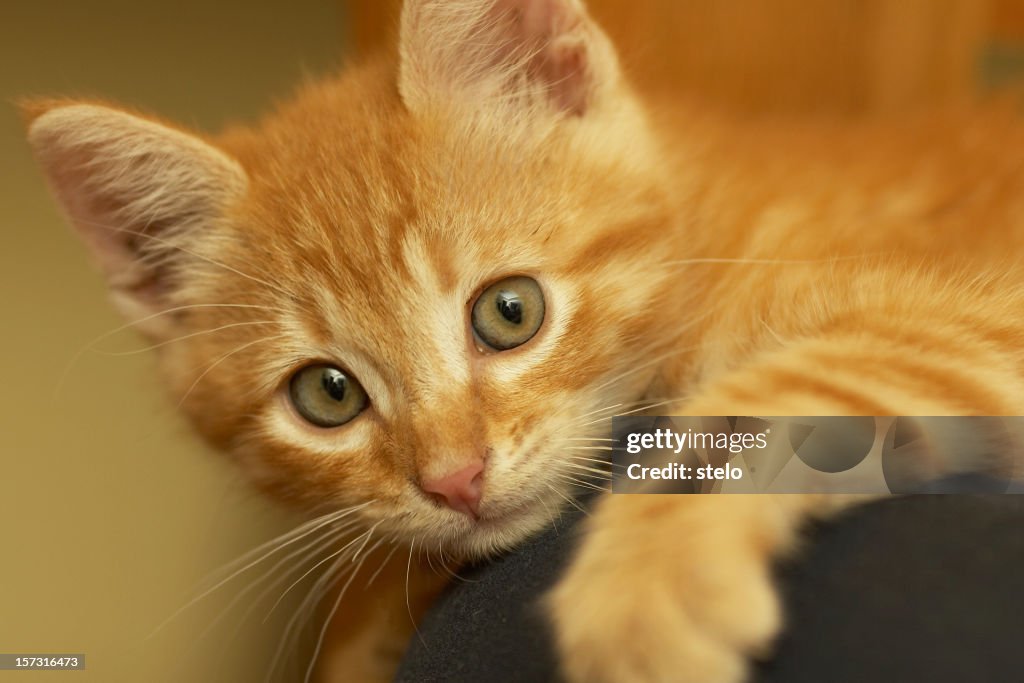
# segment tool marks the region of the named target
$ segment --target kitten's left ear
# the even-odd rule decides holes
[[[155,315],[172,304],[174,266],[180,264],[193,232],[216,220],[228,204],[242,195],[248,183],[244,170],[234,159],[196,136],[146,118],[102,105],[72,102],[29,102],[21,106],[28,123],[28,139],[53,192],[71,224],[83,239],[105,276],[115,304],[130,320],[148,319],[138,327],[152,336],[163,336],[169,317]]]
[[[581,0],[406,0],[402,14],[399,89],[406,106],[417,112],[433,104],[460,100],[482,109],[521,109],[539,104],[568,115],[581,116],[600,104],[605,93],[619,84],[620,72],[616,55],[607,37],[588,15]]]

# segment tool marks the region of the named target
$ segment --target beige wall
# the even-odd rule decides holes
[[[54,390],[68,362],[94,337],[122,323],[106,303],[103,287],[69,229],[61,222],[30,159],[11,98],[31,94],[93,94],[137,105],[203,128],[215,128],[229,119],[250,119],[273,98],[283,96],[304,71],[318,71],[333,64],[342,52],[343,21],[334,0],[295,0],[289,3],[192,0],[164,2],[22,0],[4,3],[0,19],[0,322],[0,651],[58,651],[87,653],[89,669],[82,673],[0,673],[0,680],[129,682],[258,681],[282,627],[279,617],[264,625],[259,611],[233,642],[234,620],[212,631],[193,656],[186,657],[204,627],[255,575],[236,583],[153,639],[144,638],[157,623],[185,602],[185,595],[211,570],[282,529],[291,521],[245,490],[231,469],[198,444],[161,394],[148,353],[118,358],[86,353],[73,364],[60,390]],[[100,344],[104,350],[124,350],[145,346],[130,332]]]

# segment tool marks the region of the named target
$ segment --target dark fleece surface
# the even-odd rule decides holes
[[[929,496],[887,499],[852,510],[837,522],[811,528],[806,549],[777,569],[787,614],[787,627],[770,661],[757,665],[751,683],[911,683],[1024,682],[1024,496]],[[396,679],[399,683],[460,682],[510,683],[558,680],[548,631],[536,602],[558,577],[577,539],[572,527],[583,515],[564,513],[561,524],[516,553],[462,573],[467,582],[455,583],[420,624],[420,638],[414,637]]]

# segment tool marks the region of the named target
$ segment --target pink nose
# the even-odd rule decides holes
[[[482,492],[484,464],[482,460],[476,460],[467,466],[438,478],[425,479],[420,483],[423,491],[440,503],[445,505],[454,510],[465,514],[475,519],[478,518],[478,510]]]

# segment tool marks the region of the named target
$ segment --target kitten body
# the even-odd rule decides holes
[[[1024,171],[1008,152],[1024,141],[1024,126],[1000,108],[893,123],[835,124],[733,120],[681,102],[645,101],[624,82],[611,46],[577,1],[565,0],[410,2],[404,9],[400,52],[309,85],[257,126],[206,139],[155,119],[97,103],[40,101],[27,107],[30,139],[58,199],[106,272],[118,305],[158,344],[161,365],[174,398],[208,440],[235,459],[252,481],[275,496],[327,516],[348,509],[349,521],[327,526],[343,551],[325,579],[377,574],[369,594],[344,596],[322,664],[325,680],[387,680],[416,613],[442,585],[430,565],[483,557],[514,546],[547,524],[603,455],[611,415],[656,404],[663,415],[1015,414],[1023,404],[1024,289],[1013,255],[1024,237]],[[571,681],[742,681],[747,657],[766,648],[782,623],[769,572],[771,560],[793,545],[801,519],[830,512],[848,501],[818,496],[619,496],[599,503],[576,560],[548,602],[565,671]],[[532,277],[544,295],[544,323],[528,342],[500,352],[482,343],[472,321],[473,304],[489,284],[510,276]],[[325,430],[302,419],[289,392],[291,377],[312,363],[331,363],[359,381],[369,406],[345,425]],[[482,462],[482,494],[472,515],[439,503],[427,485]]]

